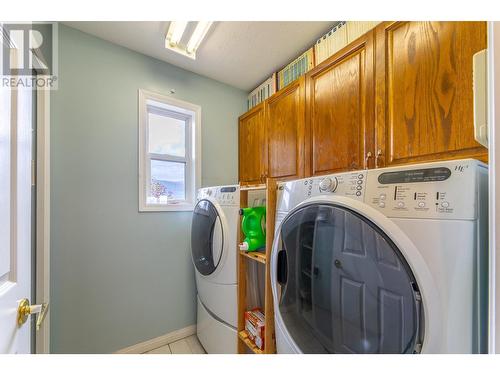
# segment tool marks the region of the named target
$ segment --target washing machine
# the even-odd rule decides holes
[[[207,353],[237,353],[237,236],[239,217],[239,185],[234,185],[202,188],[197,191],[197,203],[193,212],[191,235],[192,260],[195,267],[195,272],[197,291],[197,336]]]
[[[487,322],[488,238],[487,166],[477,160],[467,159],[335,174],[283,183],[278,188],[276,231],[271,260],[272,288],[274,301],[277,353],[482,353],[487,351]]]

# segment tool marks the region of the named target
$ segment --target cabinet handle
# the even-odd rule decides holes
[[[370,151],[366,154],[365,161],[365,168],[369,168],[369,159],[373,158],[371,157],[373,156],[371,151]]]
[[[383,151],[380,149],[378,149],[377,154],[375,160],[375,168],[377,168],[381,165],[379,165],[379,160],[382,156],[383,155]]]
[[[488,95],[487,91],[488,86],[487,65],[487,50],[485,49],[474,54],[473,59],[473,102],[474,124],[474,137],[477,142],[487,148],[488,146]]]

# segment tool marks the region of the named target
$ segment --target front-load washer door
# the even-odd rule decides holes
[[[194,209],[193,214],[191,234],[191,240],[192,256],[193,262],[198,272],[205,276],[211,275],[217,268],[222,257],[224,245],[224,236],[222,222],[217,209],[211,201],[207,200],[200,200]]]
[[[293,212],[283,221],[279,234],[277,260],[277,280],[280,285],[277,307],[281,322],[298,349],[304,353],[411,353],[419,351],[422,330],[421,299],[416,280],[402,254],[386,234],[372,222],[362,215],[341,205],[316,203],[301,207]]]

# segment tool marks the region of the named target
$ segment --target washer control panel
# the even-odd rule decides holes
[[[236,184],[232,186],[223,186],[203,188],[199,189],[197,196],[197,200],[206,199],[211,199],[216,201],[222,205],[239,205],[239,188]]]
[[[487,175],[487,169],[480,162],[473,160],[460,160],[425,164],[402,167],[387,168],[368,171],[367,181],[369,192],[365,197],[365,202],[390,217],[429,218],[472,219],[476,217],[476,198],[480,174]]]
[[[340,173],[338,174],[321,176],[281,183],[278,187],[278,210],[288,211],[305,200],[320,195],[331,194],[340,195],[363,201],[366,182],[366,171],[357,171],[355,172]]]
[[[278,198],[277,210],[287,212],[307,199],[315,196],[332,194],[344,196],[361,201],[383,213],[388,217],[403,218],[476,219],[478,212],[478,195],[487,196],[488,174],[487,166],[482,162],[471,159],[465,159],[377,169],[327,175],[280,183],[278,187]]]

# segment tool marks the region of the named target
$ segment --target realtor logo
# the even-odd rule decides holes
[[[11,88],[57,89],[57,51],[58,53],[57,23],[47,22],[31,23],[4,23],[0,24],[1,37],[2,46],[1,51],[1,86]]]

